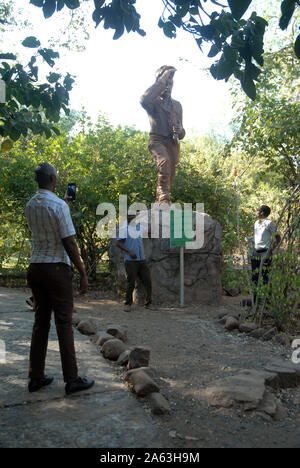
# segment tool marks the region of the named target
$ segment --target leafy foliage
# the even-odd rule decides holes
[[[73,81],[72,77],[68,74],[64,77],[58,74],[50,73],[47,82],[42,84],[39,83],[39,69],[37,60],[40,56],[51,67],[53,67],[58,54],[51,49],[44,48],[40,48],[40,42],[34,37],[27,37],[22,43],[24,47],[38,49],[36,54],[32,56],[28,64],[24,66],[16,61],[16,56],[5,54],[0,54],[0,59],[2,59],[0,70],[0,77],[5,85],[6,97],[5,102],[0,103],[0,137],[6,139],[2,142],[1,151],[6,151],[10,141],[17,141],[21,136],[27,136],[29,129],[35,134],[43,134],[48,138],[54,133],[59,132],[53,123],[58,122],[60,118],[60,113],[62,109],[68,114],[69,93],[72,88]],[[12,65],[6,60],[12,60]]]
[[[71,136],[61,128],[61,134],[48,140],[40,136],[21,138],[9,152],[5,153],[0,162],[0,200],[1,218],[7,220],[10,231],[4,231],[4,226],[0,227],[1,237],[8,239],[16,229],[20,235],[20,239],[30,239],[23,213],[26,201],[32,196],[37,188],[32,176],[34,167],[44,159],[56,166],[59,176],[58,195],[63,198],[68,182],[72,181],[77,183],[78,191],[77,199],[72,210],[72,214],[82,255],[90,275],[94,277],[99,260],[107,248],[107,240],[98,239],[96,232],[96,225],[100,219],[95,215],[99,202],[112,202],[118,213],[119,194],[128,194],[128,205],[136,201],[144,203],[150,208],[154,200],[157,180],[157,169],[147,149],[148,135],[129,128],[113,127],[102,116],[96,126],[92,126],[86,116],[81,116],[78,133]],[[227,213],[226,204],[230,203],[231,191],[222,171],[222,161],[216,162],[213,154],[222,148],[223,143],[208,136],[196,143],[188,142],[182,146],[182,155],[172,190],[172,199],[181,202],[205,202],[205,209],[224,224],[226,233]],[[14,253],[18,256],[20,243],[14,246]],[[5,257],[5,245],[0,250]],[[191,181],[187,188],[186,180]]]
[[[277,173],[276,179],[281,189],[285,190],[295,187],[299,181],[299,162],[300,146],[299,137],[300,119],[299,93],[297,83],[299,79],[299,72],[298,65],[291,55],[292,45],[266,56],[265,69],[259,84],[260,96],[254,103],[246,102],[240,105],[236,121],[239,125],[239,129],[232,143],[232,148],[237,148],[241,151],[247,153],[248,157],[263,157],[268,166],[268,170]]]
[[[200,0],[162,0],[164,11],[158,23],[165,35],[171,38],[176,37],[176,31],[181,28],[194,36],[201,49],[204,42],[212,44],[208,56],[217,59],[210,69],[212,76],[217,80],[227,80],[232,76],[239,80],[244,91],[253,101],[256,97],[256,85],[261,73],[260,67],[264,64],[263,51],[264,34],[267,25],[267,21],[253,12],[248,20],[242,19],[253,0],[229,0],[227,9],[221,9],[218,1],[210,0],[210,6],[217,7],[217,11],[210,11],[209,7],[204,8]],[[3,51],[0,55],[1,64],[0,75],[6,86],[6,103],[0,103],[0,137],[2,137],[2,150],[6,151],[11,141],[16,141],[22,136],[26,136],[30,130],[35,134],[43,134],[47,137],[58,131],[54,124],[59,121],[61,110],[68,112],[69,93],[72,88],[73,79],[68,74],[64,77],[57,73],[49,73],[47,82],[40,84],[37,60],[42,58],[51,68],[55,65],[55,61],[60,55],[50,48],[41,47],[39,39],[33,36],[29,36],[21,42],[24,47],[37,50],[26,65],[18,63],[16,56],[9,51]],[[94,0],[94,9],[92,17],[97,27],[101,22],[105,29],[114,29],[114,39],[120,38],[125,31],[146,35],[140,27],[140,17],[135,7],[135,0]],[[42,9],[44,17],[48,18],[66,8],[72,11],[79,9],[84,4],[78,0],[30,0],[31,4]],[[299,5],[299,0],[282,0],[280,27],[285,30]],[[0,25],[7,25],[11,3],[0,4]],[[300,36],[297,37],[294,47],[296,55],[300,57]]]
[[[263,66],[264,35],[267,24],[266,20],[253,12],[247,20],[243,19],[253,0],[229,0],[225,6],[214,0],[210,0],[210,6],[204,7],[200,0],[162,0],[164,10],[158,24],[168,38],[175,38],[177,29],[182,29],[192,34],[201,50],[204,42],[209,42],[211,46],[208,56],[212,58],[218,56],[218,60],[211,66],[211,74],[217,80],[228,80],[232,75],[240,81],[243,90],[253,101],[256,96],[256,83],[261,72],[259,66]],[[115,30],[114,39],[120,38],[124,32],[137,32],[142,35],[146,34],[140,27],[140,16],[135,7],[136,0],[94,0],[95,9],[92,15],[96,27],[103,22],[104,28]],[[32,4],[42,8],[46,19],[64,7],[75,9],[80,7],[80,0],[30,0]],[[279,23],[280,28],[284,30],[288,27],[293,15],[300,4],[298,0],[283,0],[281,4],[281,15]],[[299,57],[299,35],[295,45],[295,53]],[[211,11],[214,7],[218,11]]]
[[[259,287],[257,294],[265,298],[267,303],[267,310],[271,313],[275,320],[278,329],[282,331],[291,330],[299,327],[300,311],[300,284],[299,265],[297,253],[290,248],[285,251],[280,252],[273,256],[269,283]]]

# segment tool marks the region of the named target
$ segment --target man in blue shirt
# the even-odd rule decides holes
[[[151,304],[151,293],[152,289],[151,280],[151,276],[149,268],[147,264],[144,249],[142,236],[143,232],[140,225],[136,226],[129,224],[135,219],[135,215],[128,214],[126,224],[120,228],[117,245],[119,248],[125,252],[124,260],[127,279],[127,283],[126,298],[124,310],[127,312],[131,312],[131,307],[133,300],[133,293],[135,286],[136,279],[139,278],[144,286],[146,291],[146,295],[145,308],[154,310]],[[136,235],[138,231],[140,231],[140,235]]]

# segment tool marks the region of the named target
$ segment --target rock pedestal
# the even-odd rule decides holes
[[[218,304],[221,300],[221,226],[208,215],[193,212],[193,229],[196,229],[196,216],[201,216],[204,232],[204,238],[203,245],[198,249],[185,248],[184,259],[184,294],[185,304]],[[175,306],[179,304],[180,298],[180,247],[170,247],[170,228],[167,236],[167,214],[161,210],[153,222],[153,212],[148,212],[149,225],[154,233],[153,224],[155,222],[156,233],[159,225],[160,238],[144,238],[145,255],[151,272],[152,284],[152,304]],[[112,239],[109,249],[110,265],[115,272],[117,287],[120,293],[126,291],[126,277],[123,252],[116,245],[116,240]],[[144,292],[142,285],[137,281],[134,297],[134,303],[143,304]]]

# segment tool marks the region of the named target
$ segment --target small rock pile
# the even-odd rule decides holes
[[[293,388],[300,385],[300,364],[295,363],[290,360],[276,360],[265,366],[263,370],[247,369],[241,370],[234,375],[211,382],[209,386],[200,392],[203,399],[209,406],[213,406],[237,408],[245,412],[257,414],[268,420],[279,420],[283,419],[287,416],[287,412],[283,405],[271,391],[274,390]],[[235,333],[247,334],[250,337],[267,341],[272,340],[286,346],[290,346],[293,339],[289,334],[279,334],[276,328],[267,329],[261,328],[254,322],[246,322],[247,313],[234,314],[230,314],[226,311],[221,311],[216,318],[219,323],[224,326],[225,330]]]
[[[277,327],[269,328],[271,329],[259,328],[255,322],[246,322],[245,320],[246,314],[242,313],[238,314],[229,314],[226,312],[221,312],[217,317],[218,322],[228,331],[244,333],[253,338],[260,339],[267,341],[272,340],[285,346],[290,346],[293,339],[290,335],[278,333]]]
[[[129,347],[126,345],[127,339],[127,331],[125,327],[118,325],[112,325],[107,327],[105,331],[98,331],[96,322],[92,319],[82,320],[75,313],[73,319],[73,324],[79,332],[90,337],[91,342],[100,350],[105,359],[113,361],[118,365],[126,367],[126,371],[124,377],[130,388],[138,397],[145,397],[151,408],[153,414],[161,415],[170,412],[170,407],[167,401],[160,392],[160,388],[153,379],[153,372],[149,366],[150,356],[150,349],[140,346],[133,346]]]

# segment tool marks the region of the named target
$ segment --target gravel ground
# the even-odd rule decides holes
[[[160,308],[154,311],[135,306],[130,313],[124,312],[121,302],[110,294],[90,292],[88,296],[76,299],[75,305],[78,315],[83,318],[92,317],[97,321],[98,330],[104,331],[109,324],[126,325],[128,330],[128,346],[145,346],[151,349],[150,364],[162,393],[171,406],[171,414],[163,416],[151,416],[169,437],[172,446],[183,448],[220,447],[269,447],[300,447],[300,388],[276,391],[276,395],[281,401],[287,410],[288,415],[284,420],[276,421],[253,414],[240,412],[233,409],[207,407],[199,397],[199,390],[204,388],[215,379],[230,376],[243,369],[261,369],[272,360],[278,358],[290,358],[293,350],[276,343],[257,340],[246,335],[226,332],[215,318],[223,310],[231,313],[239,311],[240,297],[223,297],[221,305],[217,307],[207,306],[196,306],[183,308]],[[122,382],[125,370],[112,363],[112,370]],[[150,413],[150,409],[144,399],[137,398],[139,404],[143,405],[145,410]]]

